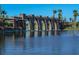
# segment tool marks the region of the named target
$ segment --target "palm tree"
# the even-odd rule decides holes
[[[60,9],[57,11],[59,12],[58,15],[58,19],[61,20],[62,18],[62,10]]]
[[[69,18],[70,22],[72,22],[72,18]]]
[[[0,4],[0,16],[2,19],[2,8]]]
[[[53,10],[53,18],[55,18],[55,14],[58,12],[55,10]]]
[[[76,22],[78,14],[78,11],[77,10],[73,10],[74,21],[73,19],[74,22],[73,23],[74,27],[76,27]]]
[[[7,13],[5,12],[7,11],[2,11],[2,16],[4,19]]]
[[[73,10],[74,21],[76,21],[78,15],[78,11],[77,10]]]
[[[69,18],[71,26],[72,28],[73,26],[73,19],[71,18]]]
[[[3,9],[0,4],[0,16],[1,18],[5,18],[6,14],[7,14],[5,10],[3,10]]]

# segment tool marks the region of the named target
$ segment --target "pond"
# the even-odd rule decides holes
[[[79,31],[44,31],[40,32],[42,31],[36,32],[38,31],[32,32],[28,31],[24,31],[10,32],[9,32],[4,31],[0,32],[0,54],[3,55],[75,55],[79,54]]]

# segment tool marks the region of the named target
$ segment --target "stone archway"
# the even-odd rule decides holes
[[[37,31],[38,31],[38,24],[37,20],[34,20],[34,30]]]
[[[48,30],[51,31],[52,30],[51,23],[52,22],[48,21]]]
[[[42,19],[42,31],[45,31],[46,30],[46,26],[44,21]]]
[[[26,31],[30,31],[31,30],[30,26],[30,22],[27,18],[26,23]]]
[[[57,24],[58,23],[54,22],[54,30],[57,30]]]

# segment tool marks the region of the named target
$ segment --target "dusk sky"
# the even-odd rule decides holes
[[[47,16],[52,16],[53,14],[53,9],[59,10],[57,9],[62,9],[63,13],[63,17],[66,17],[67,19],[73,16],[73,10],[76,9],[77,9],[79,13],[79,5],[77,4],[69,4],[71,5],[67,4],[25,4],[27,5],[23,4],[4,4],[2,5],[1,5],[4,10],[6,10],[7,14],[10,16],[16,16],[20,14],[21,13],[25,13],[27,15],[32,14],[36,15],[40,16],[38,15]]]

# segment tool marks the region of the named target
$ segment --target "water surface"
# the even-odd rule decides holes
[[[0,32],[0,54],[3,55],[66,55],[64,54],[68,55],[75,54],[79,54],[79,31],[54,31],[46,32],[48,31],[38,32],[22,31],[24,32],[20,31],[16,32],[6,32],[2,31],[4,32]]]

